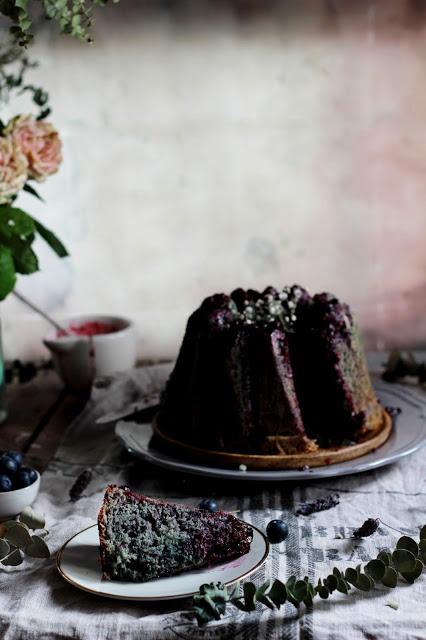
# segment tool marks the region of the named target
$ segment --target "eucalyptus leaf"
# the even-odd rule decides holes
[[[358,572],[354,569],[350,567],[348,567],[345,572],[345,580],[354,586],[356,586],[356,582],[358,577]]]
[[[376,559],[372,559],[365,567],[365,573],[370,576],[376,581],[380,581],[384,575],[386,570],[386,566],[382,560]]]
[[[305,581],[307,585],[307,593],[306,597],[303,602],[304,602],[307,607],[312,606],[314,597],[315,597],[316,593],[313,585],[309,580],[309,578],[305,578]]]
[[[392,554],[392,558],[395,568],[401,573],[405,572],[410,572],[414,569],[415,565],[416,559],[415,555],[411,552],[407,550],[403,549],[396,549]]]
[[[243,591],[245,610],[248,611],[255,611],[255,603],[256,589],[255,585],[251,582],[245,582],[243,586]]]
[[[424,538],[420,540],[419,545],[419,553],[422,560],[426,563],[426,538],[425,540]]]
[[[328,598],[330,594],[328,590],[325,586],[321,585],[316,587],[317,592],[320,597],[320,598],[324,599],[328,599]]]
[[[289,577],[285,584],[286,584],[286,588],[291,589],[293,588],[296,581],[296,576],[293,575]]]
[[[337,590],[341,593],[348,594],[349,592],[350,587],[349,583],[344,580],[343,578],[339,578],[338,581],[337,586]]]
[[[424,566],[420,559],[416,559],[415,565],[413,570],[411,571],[405,572],[401,572],[401,574],[407,582],[412,583],[420,576],[423,570]]]
[[[0,559],[3,559],[10,551],[10,546],[7,540],[0,538]]]
[[[426,525],[425,525],[421,528],[420,533],[420,539],[422,540],[426,539]]]
[[[18,549],[16,549],[10,553],[8,557],[2,560],[1,563],[2,564],[6,566],[16,566],[20,565],[23,561],[23,557],[22,552]]]
[[[303,601],[306,597],[308,593],[307,583],[303,580],[297,580],[294,585],[292,592],[294,597],[299,603]]]
[[[41,537],[36,535],[31,535],[31,542],[25,549],[25,553],[31,557],[38,558],[50,558],[50,552],[48,547],[45,542]]]
[[[374,581],[370,580],[369,576],[365,574],[361,573],[360,573],[355,584],[356,587],[360,590],[365,591],[367,592],[371,590],[374,585]]]
[[[324,584],[330,592],[331,593],[335,590],[337,589],[338,581],[337,577],[333,574],[331,574],[325,578],[323,582]]]
[[[287,594],[285,585],[279,580],[277,578],[272,584],[271,588],[267,594],[268,598],[274,603],[274,605],[278,608],[286,602],[287,598]]]
[[[270,592],[272,588],[271,586],[271,582],[272,581],[268,580],[256,590],[256,600],[265,606],[272,610],[276,608],[274,601],[270,597]],[[285,590],[285,586],[281,584],[283,589]]]
[[[392,567],[388,566],[382,579],[381,580],[382,584],[390,588],[394,588],[396,586],[397,582],[397,571]]]
[[[383,551],[380,551],[377,557],[377,559],[381,561],[387,566],[389,566],[391,563],[391,556],[389,552],[385,550],[381,550]]]
[[[38,529],[44,529],[45,525],[45,519],[43,515],[36,514],[32,508],[33,507],[27,506],[22,512],[19,517],[19,521],[24,523],[31,529],[37,530]]]
[[[418,545],[415,540],[408,536],[401,536],[397,542],[396,548],[399,549],[403,549],[411,552],[415,556],[417,556],[419,551]]]
[[[17,521],[12,526],[8,526],[4,537],[6,538],[8,542],[17,547],[23,549],[31,543],[31,537],[28,529],[25,524]]]

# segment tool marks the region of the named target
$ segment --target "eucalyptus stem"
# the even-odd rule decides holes
[[[228,603],[247,613],[255,610],[258,603],[271,609],[279,609],[286,601],[298,608],[302,603],[311,608],[316,596],[326,600],[336,591],[347,596],[352,587],[365,592],[371,591],[377,584],[393,589],[397,584],[399,576],[409,583],[413,583],[421,575],[426,563],[426,525],[420,529],[420,538],[418,542],[406,535],[399,538],[393,551],[380,551],[377,556],[366,564],[363,571],[362,566],[348,567],[344,570],[334,567],[327,577],[319,579],[315,586],[306,575],[302,580],[293,575],[285,583],[278,579],[270,580],[259,586],[251,582],[244,582],[242,595],[238,598],[228,594],[226,587],[220,583],[205,584],[200,587],[199,592],[193,599],[193,612],[199,625],[204,625],[210,621],[220,619],[225,612]]]

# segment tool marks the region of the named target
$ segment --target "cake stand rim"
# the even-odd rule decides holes
[[[382,407],[382,419],[380,425],[374,429],[369,437],[356,444],[317,450],[318,451],[293,454],[244,454],[212,450],[195,447],[172,437],[162,431],[158,424],[157,415],[152,419],[152,428],[155,436],[170,449],[172,446],[174,454],[183,453],[187,459],[200,463],[214,463],[221,468],[236,468],[240,465],[246,465],[252,470],[293,470],[305,467],[320,467],[329,466],[359,458],[375,450],[384,444],[392,434],[393,422],[391,415]]]

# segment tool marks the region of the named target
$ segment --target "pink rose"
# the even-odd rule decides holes
[[[14,144],[12,137],[9,135],[4,137],[0,135],[0,204],[8,203],[12,197],[20,191],[24,185],[28,177],[28,163],[26,158]]]
[[[50,123],[38,121],[31,115],[22,115],[10,120],[4,132],[11,135],[15,145],[22,153],[26,157],[28,164],[28,177],[36,180],[40,182],[50,175],[57,171],[62,160],[61,151],[61,142],[58,133]]]

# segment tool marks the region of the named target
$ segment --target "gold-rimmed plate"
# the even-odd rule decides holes
[[[103,580],[99,557],[99,540],[97,524],[79,532],[66,542],[57,554],[57,568],[61,576],[74,586],[95,595],[125,600],[148,601],[170,600],[189,597],[198,592],[200,586],[205,583],[220,582],[229,586],[250,575],[260,567],[265,562],[269,552],[269,545],[267,539],[261,531],[252,525],[253,531],[253,539],[249,553],[232,561],[201,569],[184,572],[175,576],[144,582],[124,582]]]

